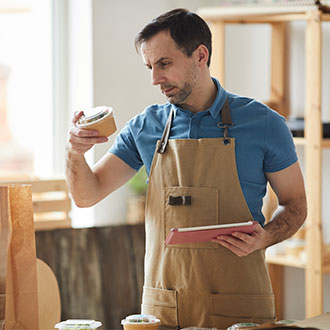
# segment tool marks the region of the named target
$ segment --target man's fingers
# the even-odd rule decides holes
[[[252,241],[252,237],[248,234],[239,232],[234,232],[233,231],[232,236],[238,239],[247,243],[251,242]]]
[[[108,138],[106,137],[100,137],[82,136],[78,136],[74,134],[71,134],[69,139],[69,143],[74,144],[93,145],[101,143],[104,143],[108,141]]]
[[[249,254],[245,251],[240,249],[239,247],[235,246],[224,240],[216,239],[215,239],[211,241],[214,242],[215,242],[223,246],[231,251],[235,254],[240,257],[248,255]]]
[[[81,129],[75,126],[71,129],[71,131],[69,132],[78,137],[95,137],[99,136],[99,134],[97,130],[93,130]]]
[[[72,123],[74,124],[78,123],[77,122],[81,117],[84,113],[82,112],[84,111],[76,111],[74,114],[74,116],[72,120]]]

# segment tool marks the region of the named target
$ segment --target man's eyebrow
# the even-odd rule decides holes
[[[162,57],[158,60],[157,60],[155,64],[157,64],[162,61],[164,60],[168,60],[172,58],[168,57]],[[147,63],[144,64],[146,65],[144,66],[151,67],[151,65]]]

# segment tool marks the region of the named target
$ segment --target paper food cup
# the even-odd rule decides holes
[[[128,316],[120,322],[124,326],[124,330],[158,330],[160,322],[161,321],[154,316],[152,315],[135,314],[137,315],[132,315]]]
[[[113,134],[116,130],[116,126],[113,114],[113,110],[111,107],[101,106],[89,110],[85,112],[83,116],[78,120],[77,125],[79,128],[91,130],[97,130],[100,136],[105,136],[107,137]]]
[[[77,329],[82,330],[92,329],[96,329],[102,325],[102,323],[98,321],[93,320],[79,319],[68,319],[68,320],[57,323],[54,327],[59,329],[60,330],[73,330]]]
[[[259,326],[259,324],[253,323],[237,323],[235,324],[234,324],[228,328],[226,329],[229,330],[241,330],[245,329],[247,330],[252,328],[255,327]]]

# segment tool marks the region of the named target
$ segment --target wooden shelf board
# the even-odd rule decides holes
[[[306,267],[306,263],[302,261],[302,260],[298,258],[293,256],[283,255],[275,255],[273,256],[266,256],[266,262],[272,264],[287,266],[291,267],[302,268],[304,269]]]
[[[328,265],[324,265],[323,268],[323,273],[328,274],[330,274],[330,264],[326,264]]]
[[[325,148],[330,148],[330,138],[325,138],[327,139],[323,139],[322,143],[322,147]]]
[[[234,24],[244,23],[269,24],[276,22],[292,21],[307,20],[309,17],[309,13],[317,11],[315,7],[308,6],[276,7],[241,7],[237,6],[231,7],[221,7],[206,7],[198,9],[198,14],[206,20],[211,22],[216,21],[221,21]],[[330,21],[330,14],[321,14],[321,21]]]
[[[295,145],[302,146],[306,146],[307,142],[308,141],[304,138],[300,137],[295,137],[294,140]],[[324,140],[323,138],[321,145],[322,143],[322,148],[330,148],[330,138],[326,138]]]
[[[268,264],[272,264],[284,266],[293,267],[304,269],[306,268],[306,263],[297,257],[288,255],[276,255],[272,256],[266,256],[266,261]],[[329,274],[330,272],[330,263],[326,263],[326,259],[323,265],[323,273],[325,274]]]
[[[33,10],[30,8],[11,8],[4,6],[5,7],[0,7],[0,14],[10,14],[23,13],[30,12]]]
[[[57,229],[70,228],[72,227],[70,219],[66,219],[64,220],[39,220],[34,222],[35,231],[50,230]]]
[[[299,137],[294,137],[294,141],[295,145],[301,146],[305,146],[307,142],[305,138]]]

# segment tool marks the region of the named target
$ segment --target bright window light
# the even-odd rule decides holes
[[[20,5],[12,6],[16,3],[7,0],[6,4],[0,0],[0,177],[29,175],[38,176],[47,176],[52,174],[53,170],[53,131],[52,120],[53,116],[52,51],[52,5],[51,0],[43,0],[25,1]]]

